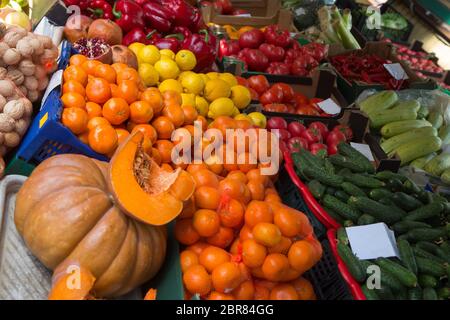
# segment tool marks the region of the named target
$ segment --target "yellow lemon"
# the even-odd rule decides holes
[[[219,73],[215,72],[210,72],[206,74],[209,78],[209,79],[213,80],[214,79],[218,79],[219,77]]]
[[[139,50],[145,47],[145,44],[136,42],[134,43],[133,43],[128,47],[137,57],[139,53]]]
[[[221,79],[225,81],[232,87],[238,85],[238,82],[234,75],[230,73],[223,73],[219,74],[219,79]]]
[[[190,74],[194,72],[191,71],[183,71],[183,73],[182,71],[178,77],[178,81],[180,81],[181,82],[185,76],[189,75]]]
[[[249,90],[245,87],[241,85],[236,85],[231,88],[231,97],[230,97],[238,109],[242,110],[244,109],[250,104],[251,100],[251,94]]]
[[[205,86],[204,93],[204,97],[210,102],[211,102],[219,98],[227,98],[229,97],[231,93],[231,89],[228,83],[223,80],[219,79],[214,79],[209,81],[208,81]]]
[[[155,68],[150,64],[146,63],[141,63],[139,66],[139,74],[144,83],[147,87],[151,86],[155,86],[159,81],[159,74]]]
[[[209,107],[208,117],[214,119],[218,118],[220,116],[232,116],[235,111],[235,107],[231,99],[227,98],[218,98],[211,103]]]
[[[160,76],[161,80],[174,79],[178,77],[180,73],[180,69],[179,69],[177,64],[172,60],[167,59],[163,60],[159,60],[157,63],[156,61],[155,67],[158,72]]]
[[[160,60],[161,56],[159,50],[156,46],[152,45],[149,45],[142,47],[139,49],[138,56],[139,61],[153,65],[159,60]]]
[[[175,54],[172,50],[168,49],[164,49],[160,50],[161,59],[164,55],[164,57],[167,57],[171,59],[172,60],[176,59],[175,58]]]
[[[199,73],[199,74],[203,79],[205,83],[205,84],[210,80],[211,80],[207,75],[203,73]]]
[[[203,92],[205,85],[205,84],[202,77],[201,76],[197,74],[192,72],[192,73],[186,75],[182,77],[181,83],[183,88],[184,88],[184,91],[188,93],[192,93],[197,95]]]
[[[209,110],[209,105],[206,99],[200,96],[196,96],[195,101],[195,105],[196,109],[199,114],[200,115],[206,118]]]
[[[265,129],[267,124],[267,120],[265,116],[262,113],[258,112],[253,112],[248,115],[252,120],[254,124],[255,125],[261,128]]]
[[[236,107],[234,107],[234,110],[232,115],[230,116],[235,117],[240,114],[240,110]]]
[[[172,90],[177,92],[181,94],[182,92],[183,94],[183,89],[180,83],[176,80],[172,79],[167,79],[169,80],[164,80],[158,87],[160,92],[163,93],[166,91]]]
[[[252,118],[247,115],[247,114],[242,113],[237,115],[233,118],[236,120],[242,120],[247,121],[252,125],[254,124]]]
[[[194,69],[197,64],[196,56],[190,51],[188,50],[180,50],[176,55],[175,60],[179,67],[182,71],[189,71]]]
[[[183,93],[181,94],[182,100],[182,107],[185,106],[194,106],[196,105],[195,96],[196,98],[195,94],[187,93]]]

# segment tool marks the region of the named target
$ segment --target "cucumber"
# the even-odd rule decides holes
[[[350,169],[351,171],[361,173],[366,172],[366,168],[355,162],[349,158],[339,154],[338,154],[331,156],[329,159],[333,165],[336,165],[341,167]]]
[[[338,144],[338,148],[339,154],[343,155],[349,158],[356,165],[365,169],[366,170],[362,172],[374,173],[375,169],[373,165],[366,156],[361,153],[350,145],[344,142],[342,142]]]
[[[391,288],[394,292],[399,292],[403,290],[404,290],[404,286],[402,284],[391,272],[380,265],[380,264],[376,263],[380,268],[381,273],[380,276],[381,287],[387,286]]]
[[[386,90],[374,94],[370,96],[365,100],[358,103],[361,110],[367,114],[380,110],[388,109],[395,105],[398,100],[398,96],[396,92],[391,90]]]
[[[378,188],[376,189],[372,189],[369,194],[369,197],[372,199],[377,201],[384,198],[391,198],[393,195],[393,193],[386,189],[382,188]]]
[[[393,225],[393,230],[398,233],[401,234],[408,232],[410,230],[420,228],[431,228],[431,226],[425,223],[416,221],[399,221]]]
[[[397,211],[393,211],[391,207],[381,204],[373,200],[366,197],[356,197],[352,196],[347,203],[352,206],[356,207],[359,210],[372,216],[376,219],[384,222],[388,224],[391,224],[396,222],[402,218],[402,215]]]
[[[366,188],[372,188],[370,189],[376,188],[380,188],[385,186],[385,183],[377,179],[370,177],[365,176],[361,174],[349,174],[345,176],[344,175],[344,180],[351,183],[359,187]]]
[[[417,284],[417,278],[415,274],[406,268],[395,262],[387,259],[385,258],[378,258],[376,261],[380,266],[387,270],[391,273],[405,286],[409,288],[415,287]]]
[[[390,179],[397,179],[401,181],[402,183],[406,181],[407,179],[408,178],[403,175],[389,171],[380,171],[375,174],[375,177],[380,180],[384,181],[388,181]]]
[[[408,193],[409,194],[417,194],[421,192],[422,191],[424,191],[418,187],[412,180],[408,179],[405,179],[407,180],[403,182],[403,187],[404,191]]]
[[[413,197],[402,192],[396,192],[390,199],[398,206],[403,209],[407,211],[411,211],[423,206],[423,205],[420,201]]]
[[[314,168],[310,167],[308,167],[303,169],[303,172],[309,177],[311,177],[326,185],[328,185],[334,187],[340,187],[343,181],[342,177],[338,175],[332,175],[327,173],[323,170],[318,170]]]
[[[344,227],[350,227],[354,226],[354,222],[351,220],[345,220],[343,224]]]
[[[419,119],[423,120],[427,118],[429,114],[429,110],[427,106],[424,106],[422,105],[417,112],[417,119]]]
[[[339,255],[344,262],[351,275],[355,278],[355,280],[359,282],[363,282],[366,278],[366,274],[361,265],[358,258],[355,256],[349,247],[341,243],[337,243],[337,250]]]
[[[440,244],[440,248],[447,254],[450,254],[450,242],[446,241],[445,241]]]
[[[361,289],[367,300],[380,300],[380,299],[376,292],[378,290],[372,289],[368,289],[366,284],[363,284],[361,287]]]
[[[405,289],[400,291],[395,294],[395,300],[408,300],[408,291],[405,287]]]
[[[434,111],[430,112],[427,118],[427,120],[431,123],[434,128],[439,129],[443,124],[443,117],[440,111]]]
[[[338,189],[328,186],[326,189],[325,194],[334,195],[334,194]]]
[[[447,124],[447,125],[442,126],[439,130],[438,135],[441,139],[443,144],[445,145],[450,144],[450,125]]]
[[[432,159],[425,165],[424,170],[430,174],[436,176],[440,176],[446,169],[450,168],[450,154],[446,153],[440,153],[442,154],[438,155]]]
[[[351,170],[347,168],[343,168],[339,170],[337,174],[343,177],[349,174],[352,174]]]
[[[423,289],[423,300],[438,300],[438,297],[436,292],[433,288],[427,287]]]
[[[434,243],[422,241],[419,241],[415,246],[430,253],[442,259],[448,263],[450,263],[450,254],[446,253],[441,247]]]
[[[450,168],[449,168],[445,170],[444,171],[441,175],[440,177],[443,182],[448,185],[450,185]]]
[[[330,195],[325,195],[323,202],[326,207],[330,208],[336,212],[345,219],[353,221],[357,221],[360,215],[360,212],[347,204],[341,201],[335,197]]]
[[[363,190],[356,186],[351,183],[347,182],[343,182],[341,186],[344,191],[348,194],[352,196],[366,196],[365,192]]]
[[[341,225],[342,225],[344,221],[343,219],[338,213],[331,209],[325,206],[324,205],[324,209],[329,216],[336,222]]]
[[[329,159],[330,158],[324,158],[324,168],[327,173],[334,175],[335,173],[335,168],[334,166]]]
[[[383,137],[388,138],[407,132],[411,130],[416,129],[423,127],[431,127],[432,125],[428,121],[424,120],[406,120],[402,121],[398,121],[389,123],[385,125],[381,128],[380,132]]]
[[[421,288],[417,287],[416,288],[412,288],[408,290],[408,299],[411,300],[422,300],[422,292]]]
[[[418,281],[420,286],[423,287],[427,287],[436,288],[438,284],[438,280],[434,277],[430,275],[424,274],[420,274],[418,277]]]
[[[394,156],[395,154],[399,157],[401,161],[401,165],[405,165],[413,160],[424,156],[430,153],[438,151],[441,148],[442,142],[440,138],[431,136],[433,137],[421,137],[406,143],[397,148],[395,152],[389,153],[389,156]]]
[[[442,203],[438,202],[435,202],[428,204],[410,212],[404,219],[406,221],[421,221],[432,217],[437,216],[443,211],[444,207]]]
[[[416,245],[413,249],[415,256],[419,257],[424,258],[442,265],[446,263],[445,259],[443,259],[417,246]]]
[[[420,158],[416,159],[410,163],[410,166],[414,167],[418,169],[423,169],[428,162],[437,155],[434,151],[433,153],[430,153],[430,154]]]
[[[418,274],[418,269],[414,254],[412,249],[408,241],[406,240],[401,240],[397,242],[398,250],[399,250],[400,258],[404,266],[416,275]]]
[[[388,154],[403,145],[418,138],[425,137],[437,136],[437,130],[432,127],[421,127],[423,128],[414,129],[395,136],[388,139],[380,144],[381,147],[386,154]]]
[[[446,234],[445,230],[441,229],[420,228],[418,229],[413,229],[409,231],[408,231],[407,235],[410,240],[414,242],[421,241],[433,241],[445,236]]]
[[[429,259],[421,257],[416,255],[416,260],[419,272],[419,273],[428,274],[439,278],[445,275],[446,275],[446,269],[443,265]]]
[[[417,197],[421,202],[425,204],[429,204],[433,202],[432,193],[425,190],[421,190],[417,195]]]
[[[386,186],[390,191],[395,192],[403,190],[404,187],[402,181],[398,179],[392,178],[393,179],[389,179],[386,183]]]
[[[402,209],[395,205],[395,204],[391,199],[387,198],[383,198],[378,201],[379,203],[384,205],[389,206],[391,211],[397,213],[395,214],[402,216],[403,218],[406,214],[406,212]]]
[[[439,298],[442,299],[449,299],[450,297],[450,288],[448,287],[442,287],[444,288],[440,288],[437,293]]]
[[[357,225],[367,225],[376,223],[378,221],[375,218],[367,214],[362,214],[357,221]]]
[[[311,180],[307,185],[308,185],[308,188],[313,196],[317,199],[322,199],[325,193],[326,187],[322,185],[319,181],[315,180]]]
[[[370,122],[370,128],[380,128],[385,125],[392,122],[398,121],[409,120],[413,120],[417,119],[417,110],[400,108],[399,109],[385,110],[371,113],[369,116]]]
[[[348,200],[350,196],[342,190],[337,190],[334,195],[335,197],[344,202],[348,202],[346,201]]]
[[[348,246],[349,242],[348,238],[345,228],[342,227],[338,229],[336,235],[338,242],[343,244]]]
[[[381,288],[376,290],[377,293],[379,297],[383,300],[395,300],[395,296],[390,287],[386,285],[382,285]],[[398,292],[400,292],[399,290]]]

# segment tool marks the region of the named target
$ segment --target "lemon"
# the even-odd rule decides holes
[[[182,71],[189,71],[194,69],[197,64],[197,60],[195,56],[191,51],[187,50],[180,50],[176,55],[175,60],[179,67]]]
[[[265,116],[262,113],[258,112],[253,112],[248,115],[252,120],[254,124],[255,125],[261,128],[265,129],[267,124],[267,120]]]
[[[161,57],[159,50],[156,46],[152,45],[146,45],[148,46],[141,47],[138,52],[138,59],[143,63],[150,63],[148,64],[154,65]]]
[[[187,74],[182,77],[181,84],[184,89],[184,91],[188,93],[192,93],[197,95],[203,92],[205,85],[203,78],[199,75],[195,73],[191,72],[192,73]]]
[[[240,111],[235,105],[233,113],[233,114],[230,116],[235,117],[240,114]]]
[[[236,120],[242,120],[247,121],[252,125],[254,124],[252,118],[247,115],[247,114],[242,113],[237,115],[233,118]]]
[[[196,97],[195,94],[187,93],[183,93],[181,94],[182,100],[182,107],[185,106],[194,106],[196,105],[195,98]]]
[[[166,59],[167,60],[160,60],[156,62],[155,67],[159,74],[161,79],[163,80],[170,79],[175,79],[179,76],[180,72],[180,70],[177,65],[175,61]]]
[[[208,81],[205,86],[204,92],[204,96],[207,100],[211,102],[219,98],[227,98],[229,97],[231,93],[231,89],[228,83],[223,80],[219,79],[214,79],[209,81]]]
[[[168,49],[164,49],[160,50],[161,59],[163,57],[167,57],[171,59],[172,60],[176,59],[175,58],[175,54],[172,50]]]
[[[209,79],[213,80],[214,79],[218,79],[219,77],[219,73],[215,72],[210,72],[206,74],[209,78]]]
[[[180,83],[176,80],[172,79],[167,79],[169,80],[164,80],[159,86],[159,90],[162,94],[163,93],[166,91],[172,90],[177,92],[181,94],[182,92],[183,94],[183,89]]]
[[[199,114],[200,115],[206,118],[209,110],[209,105],[206,99],[200,96],[196,96],[195,101],[195,105],[196,109]]]
[[[178,77],[178,81],[181,82],[182,82],[183,78],[188,75],[194,72],[190,71],[184,71],[180,73]]]
[[[238,85],[238,82],[234,75],[230,73],[223,73],[219,74],[219,79],[221,79],[225,81],[232,87]]]
[[[139,53],[139,51],[140,49],[145,47],[146,46],[142,43],[137,42],[133,43],[128,47],[137,57]]]
[[[241,85],[236,85],[231,88],[231,97],[230,97],[238,109],[242,110],[244,109],[250,104],[251,100],[251,94],[249,90],[245,87]]]
[[[231,99],[227,98],[218,98],[211,103],[209,107],[208,117],[214,119],[218,118],[220,116],[232,116],[235,111],[235,107]]]
[[[199,74],[203,79],[205,84],[210,80],[211,80],[207,75],[203,73],[199,73]]]
[[[144,83],[147,87],[154,86],[159,82],[159,74],[156,70],[151,64],[145,63],[141,63],[139,66],[139,74]]]

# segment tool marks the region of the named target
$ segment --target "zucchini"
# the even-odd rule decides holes
[[[418,274],[418,269],[414,254],[412,249],[408,241],[406,240],[401,240],[397,242],[400,258],[404,266],[416,275]]]
[[[361,173],[366,172],[366,168],[365,167],[360,165],[359,163],[355,162],[349,158],[341,155],[337,154],[332,156],[329,159],[333,165],[336,165],[341,167],[350,169],[351,171]]]
[[[423,289],[423,300],[438,300],[438,297],[436,292],[433,288],[427,287]]]
[[[449,299],[450,297],[450,288],[448,287],[443,287],[437,290],[439,291],[437,293],[439,298],[442,299]]]
[[[335,197],[344,202],[348,202],[346,201],[348,200],[350,196],[342,190],[337,190],[334,195]]]
[[[388,139],[381,143],[380,145],[384,152],[388,154],[408,142],[413,141],[418,138],[425,137],[437,136],[437,130],[432,127],[421,127],[423,128],[414,129],[395,136]]]
[[[440,111],[437,110],[435,111],[430,112],[427,118],[427,120],[431,123],[434,128],[439,129],[443,124],[443,117]]]
[[[385,186],[385,183],[377,179],[360,174],[349,174],[345,176],[344,175],[344,180],[351,183],[359,187],[366,188],[372,188],[370,189],[376,188],[380,188]]]
[[[377,201],[384,198],[389,198],[393,196],[393,193],[386,189],[382,188],[378,188],[376,189],[372,189],[369,193],[369,197],[372,199]]]
[[[440,177],[442,181],[446,184],[450,185],[450,168],[449,168],[445,170],[444,170]]]
[[[348,246],[338,242],[337,246],[337,250],[339,255],[344,262],[351,275],[355,278],[355,280],[361,283],[362,282],[366,279],[366,274],[360,263],[358,258],[356,257]]]
[[[373,94],[363,101],[358,103],[361,110],[367,114],[380,110],[388,109],[395,105],[398,100],[398,96],[396,92],[391,90],[386,90]]]
[[[385,258],[378,258],[376,261],[380,266],[387,270],[391,273],[405,286],[409,288],[415,287],[417,284],[417,278],[415,274],[406,268],[395,262],[387,259]]]
[[[399,157],[401,161],[401,165],[404,165],[416,159],[426,155],[430,153],[438,151],[441,147],[442,142],[440,138],[431,136],[433,137],[422,137],[406,143],[397,148],[395,151],[388,155],[393,156],[395,153]]]
[[[356,186],[351,183],[347,182],[343,182],[341,186],[344,191],[348,194],[352,196],[366,196],[365,192],[363,190]]]
[[[389,123],[385,125],[381,128],[380,132],[383,137],[388,138],[407,132],[411,130],[420,128],[425,127],[430,127],[432,126],[428,121],[424,120],[406,120],[402,121],[398,121]]]
[[[419,119],[423,120],[427,118],[429,114],[429,110],[427,106],[424,106],[422,105],[417,112],[417,119]]]
[[[356,197],[352,196],[347,203],[352,206],[363,212],[368,214],[372,216],[376,219],[384,222],[388,224],[391,224],[396,222],[402,218],[402,215],[397,211],[393,211],[391,207],[384,205],[366,197]]]
[[[357,222],[357,225],[367,225],[376,223],[378,221],[375,218],[367,214],[363,214],[358,218]]]
[[[411,211],[423,206],[423,205],[420,201],[413,197],[402,192],[396,192],[390,199],[398,206],[403,209],[407,211]]]
[[[441,139],[443,144],[445,145],[450,144],[450,125],[447,124],[447,125],[442,126],[439,130],[438,135]]]
[[[416,221],[399,221],[393,225],[393,230],[398,233],[401,234],[408,232],[410,230],[420,228],[431,228],[431,226],[425,223]]]
[[[336,212],[345,219],[353,221],[357,221],[360,215],[360,212],[347,204],[341,201],[335,197],[330,195],[325,195],[323,202],[326,207],[330,208]]]
[[[422,292],[421,288],[417,287],[415,288],[410,288],[408,291],[408,299],[411,300],[422,300]]]
[[[336,235],[338,242],[343,244],[348,246],[349,242],[348,238],[345,228],[342,227],[338,229]]]
[[[338,148],[339,154],[343,155],[349,158],[357,165],[361,167],[365,168],[365,172],[370,173],[374,173],[375,169],[373,165],[366,156],[365,156],[357,150],[351,146],[351,145],[344,142],[342,142],[338,144]]]
[[[433,153],[430,153],[430,154],[420,158],[416,159],[410,163],[410,166],[414,167],[418,169],[423,169],[427,163],[437,155],[434,151]]]
[[[424,170],[429,173],[435,176],[440,176],[446,169],[450,168],[450,154],[446,153],[440,153],[442,154],[438,155],[432,159],[425,165]]]
[[[315,180],[311,180],[307,185],[312,195],[317,199],[322,199],[325,193],[326,187],[322,185],[319,181]]]
[[[443,265],[429,259],[421,257],[416,255],[416,260],[419,272],[419,273],[428,274],[439,278],[445,275],[446,275],[446,269]]]
[[[376,292],[378,290],[372,289],[368,289],[367,285],[364,283],[361,287],[361,289],[367,300],[380,300],[380,299]]]
[[[340,187],[343,181],[343,180],[342,176],[329,174],[323,170],[318,170],[314,168],[310,167],[308,167],[303,169],[303,172],[309,177],[311,177],[315,179],[324,184],[334,187]]]
[[[416,100],[404,100],[396,103],[392,108],[392,110],[413,110],[416,112],[418,112],[420,108],[421,107],[419,102]]]
[[[385,125],[392,122],[398,121],[409,120],[413,120],[417,119],[417,111],[413,109],[398,108],[398,109],[385,110],[374,112],[369,114],[370,124],[371,128],[380,128]]]
[[[412,180],[408,179],[407,180],[403,182],[403,185],[404,191],[410,194],[417,194],[421,192],[422,191],[424,191],[418,187]]]
[[[406,221],[421,221],[432,217],[437,216],[444,210],[444,206],[442,203],[438,202],[433,202],[429,204],[428,204],[410,212],[404,219]]]
[[[418,277],[418,282],[421,287],[427,287],[436,288],[438,284],[438,280],[434,277],[430,275],[424,274],[420,274]]]
[[[402,183],[406,181],[407,179],[408,178],[403,175],[389,171],[380,171],[375,174],[375,178],[376,178],[383,181],[387,181],[390,179],[397,179],[401,181]]]
[[[433,241],[445,236],[446,235],[446,231],[442,229],[418,228],[420,229],[413,229],[409,231],[408,231],[407,235],[408,239],[412,240],[413,242],[422,241]]]
[[[324,205],[324,209],[329,216],[336,222],[341,225],[342,225],[344,221],[343,219],[338,213],[331,209],[325,206]]]

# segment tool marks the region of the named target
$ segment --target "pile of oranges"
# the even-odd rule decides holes
[[[142,131],[146,138],[144,145],[145,150],[151,155],[155,154],[155,160],[161,159],[167,164],[170,157],[169,149],[174,146],[168,141],[161,143],[157,140],[170,139],[173,131],[178,128],[192,125],[194,121],[199,120],[206,124],[206,119],[198,115],[194,106],[185,105],[181,108],[182,100],[181,94],[174,91],[166,91],[162,94],[157,88],[145,88],[137,71],[124,64],[118,63],[110,65],[88,59],[82,55],[73,55],[70,60],[70,64],[63,74],[64,82],[61,100],[64,106],[61,122],[75,134],[83,143],[87,144],[95,151],[104,155],[111,156],[122,141],[131,133],[137,130]],[[163,155],[154,150],[161,149]]]

